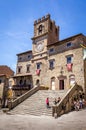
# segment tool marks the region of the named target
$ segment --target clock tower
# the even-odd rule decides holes
[[[57,26],[55,25],[55,21],[52,21],[50,18],[50,14],[49,14],[45,16],[40,19],[39,19],[35,21],[34,22],[34,35],[32,39],[33,43],[32,41],[33,45],[32,46],[33,58],[36,56],[43,54],[46,54],[47,56],[47,45],[51,44],[55,42],[59,41],[59,26]]]

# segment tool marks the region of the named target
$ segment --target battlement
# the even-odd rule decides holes
[[[50,19],[50,14],[46,14],[48,15],[41,17],[43,18],[39,18],[39,19],[34,21],[34,25],[38,24],[38,23],[42,22],[47,19]]]

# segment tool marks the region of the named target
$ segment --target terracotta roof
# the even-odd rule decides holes
[[[14,75],[14,71],[12,70],[11,69],[11,68],[5,65],[1,65],[0,68],[0,75],[2,76],[3,75],[7,75],[5,76],[9,77]]]

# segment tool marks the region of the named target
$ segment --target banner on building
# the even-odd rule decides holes
[[[37,69],[36,71],[36,75],[39,75],[40,73],[40,69]]]
[[[67,65],[67,69],[68,71],[72,71],[72,63],[68,63]]]

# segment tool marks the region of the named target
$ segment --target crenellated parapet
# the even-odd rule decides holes
[[[50,19],[50,14],[46,14],[48,15],[41,17],[43,18],[39,18],[39,19],[34,21],[34,25],[38,24],[44,21],[45,20]]]

